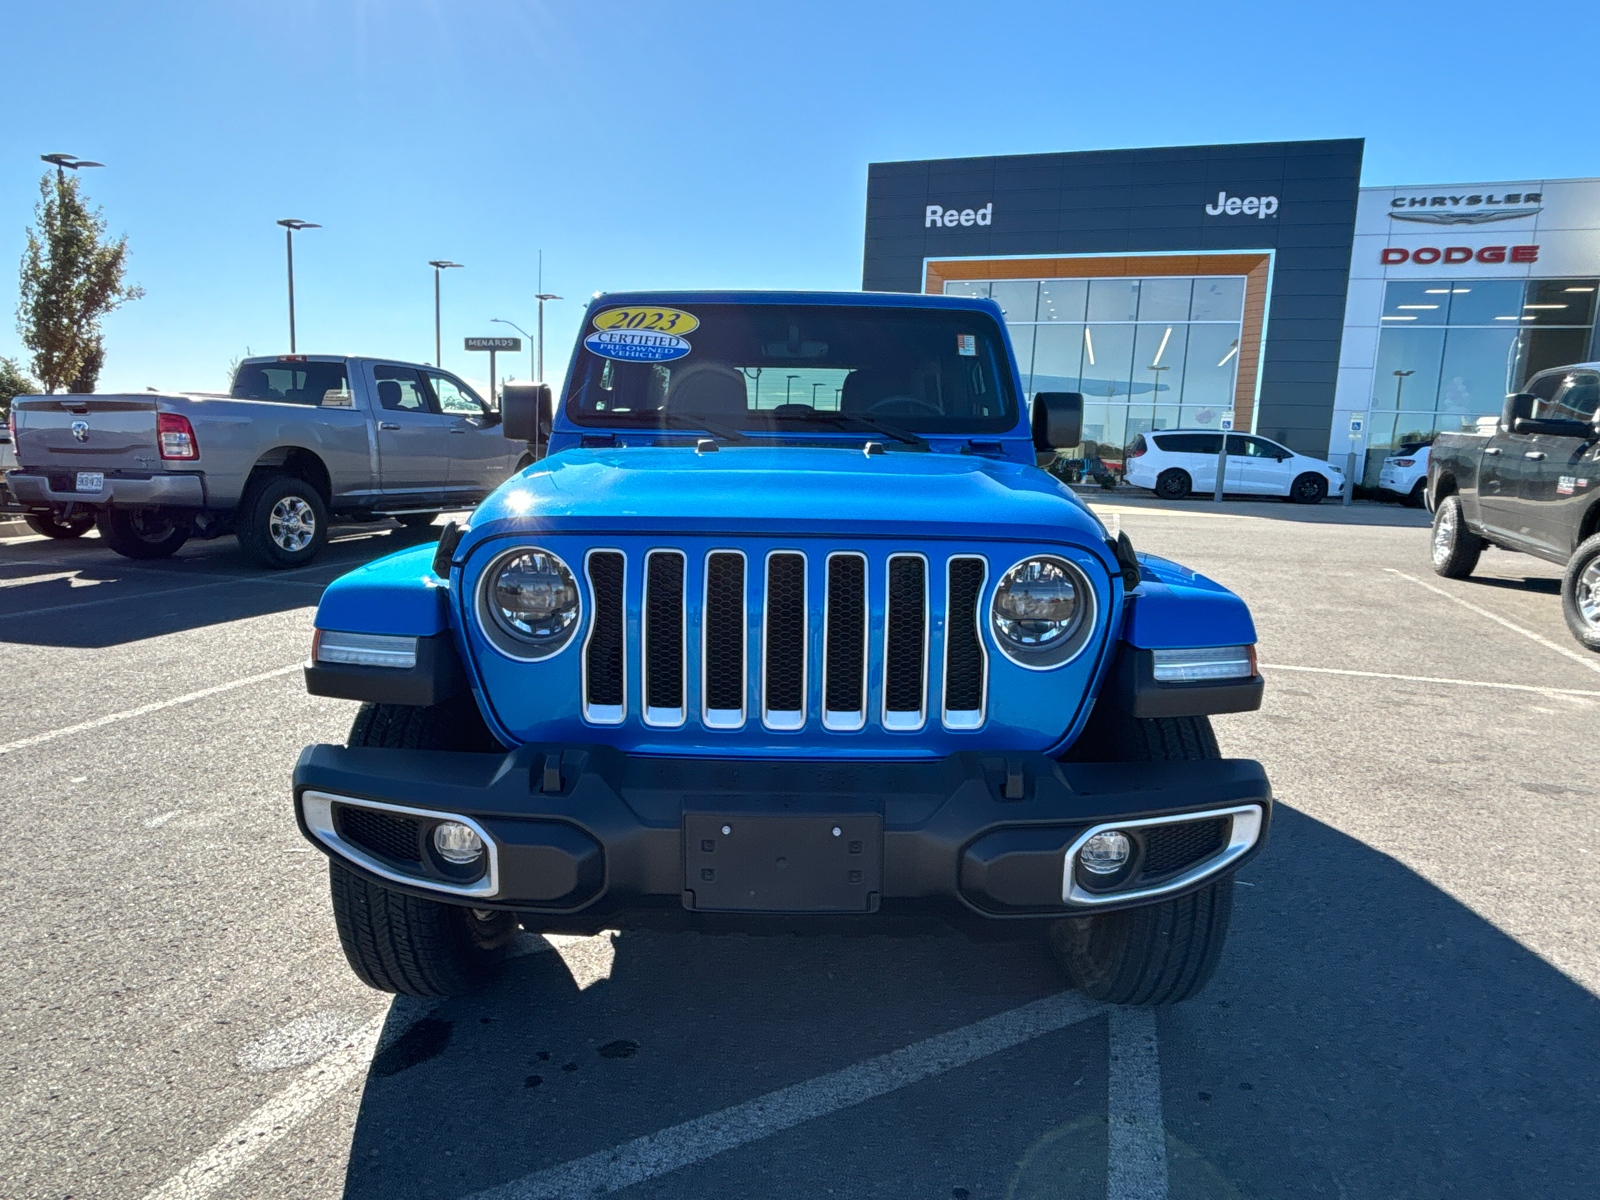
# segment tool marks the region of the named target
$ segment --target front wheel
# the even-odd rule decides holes
[[[99,511],[96,522],[101,539],[115,552],[124,557],[137,560],[148,560],[172,556],[188,539],[192,530],[189,522],[158,509],[144,508],[109,508]]]
[[[1478,562],[1484,547],[1484,541],[1467,527],[1459,495],[1452,494],[1439,501],[1434,516],[1431,546],[1431,563],[1436,573],[1447,578],[1463,579],[1471,575]]]
[[[1328,484],[1326,479],[1318,474],[1308,472],[1297,477],[1291,485],[1288,498],[1291,502],[1303,504],[1320,504],[1328,494]]]
[[[96,518],[91,512],[64,519],[53,512],[47,513],[27,513],[24,518],[26,524],[37,533],[57,540],[67,540],[80,538],[96,525]]]
[[[1561,590],[1563,613],[1569,628],[1576,640],[1587,649],[1600,653],[1600,533],[1581,542],[1569,563],[1563,578]]]
[[[1189,495],[1192,485],[1191,478],[1185,470],[1172,468],[1162,472],[1157,478],[1154,490],[1157,496],[1165,500],[1175,501],[1183,499]]]
[[[1231,874],[1192,894],[1133,909],[1054,921],[1046,933],[1054,956],[1070,980],[1091,999],[1125,1005],[1161,1005],[1178,1003],[1200,993],[1214,973],[1227,937],[1233,896],[1233,879]],[[1134,718],[1121,711],[1097,709],[1074,751],[1083,760],[1120,762],[1206,760],[1222,757],[1213,730],[1207,717]]]
[[[273,569],[285,569],[304,565],[316,557],[326,543],[328,534],[328,518],[325,504],[318,490],[302,479],[286,475],[269,475],[249,486],[240,504],[236,533],[241,546],[261,563]]]

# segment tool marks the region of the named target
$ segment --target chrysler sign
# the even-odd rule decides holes
[[[1390,202],[1390,219],[1415,223],[1439,225],[1479,225],[1533,216],[1542,211],[1542,192],[1513,192],[1500,195],[1490,194],[1446,195],[1397,197]]]

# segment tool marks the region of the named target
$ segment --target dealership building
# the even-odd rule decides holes
[[[1050,154],[873,164],[869,169],[863,287],[872,290],[991,296],[1005,313],[1026,391],[1082,391],[1085,437],[1112,460],[1136,433],[1161,428],[1218,428],[1222,420],[1342,465],[1352,450],[1364,457],[1367,483],[1389,448],[1498,413],[1505,394],[1548,366],[1600,358],[1595,338],[1596,286],[1600,276],[1600,180],[1557,180],[1360,188],[1360,139]]]

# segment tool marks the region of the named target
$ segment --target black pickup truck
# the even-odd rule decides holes
[[[1469,576],[1486,546],[1525,552],[1566,566],[1561,593],[1565,619],[1575,638],[1587,648],[1600,653],[1600,411],[1600,363],[1587,363],[1544,371],[1529,381],[1525,391],[1508,395],[1499,421],[1471,433],[1440,433],[1432,447],[1426,495],[1434,516],[1431,556],[1435,572],[1454,579]]]

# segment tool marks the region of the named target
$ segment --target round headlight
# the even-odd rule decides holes
[[[1062,558],[1041,554],[1018,563],[1003,576],[996,588],[991,609],[991,627],[997,643],[1006,655],[1023,666],[1046,667],[1059,665],[1075,655],[1084,643],[1089,627],[1086,618],[1092,609],[1093,595],[1083,574]]]
[[[506,554],[488,569],[483,589],[483,605],[494,626],[513,641],[511,646],[501,643],[503,649],[517,657],[543,657],[556,652],[569,641],[577,629],[580,612],[579,592],[571,571],[559,557],[541,549],[525,549]]]

